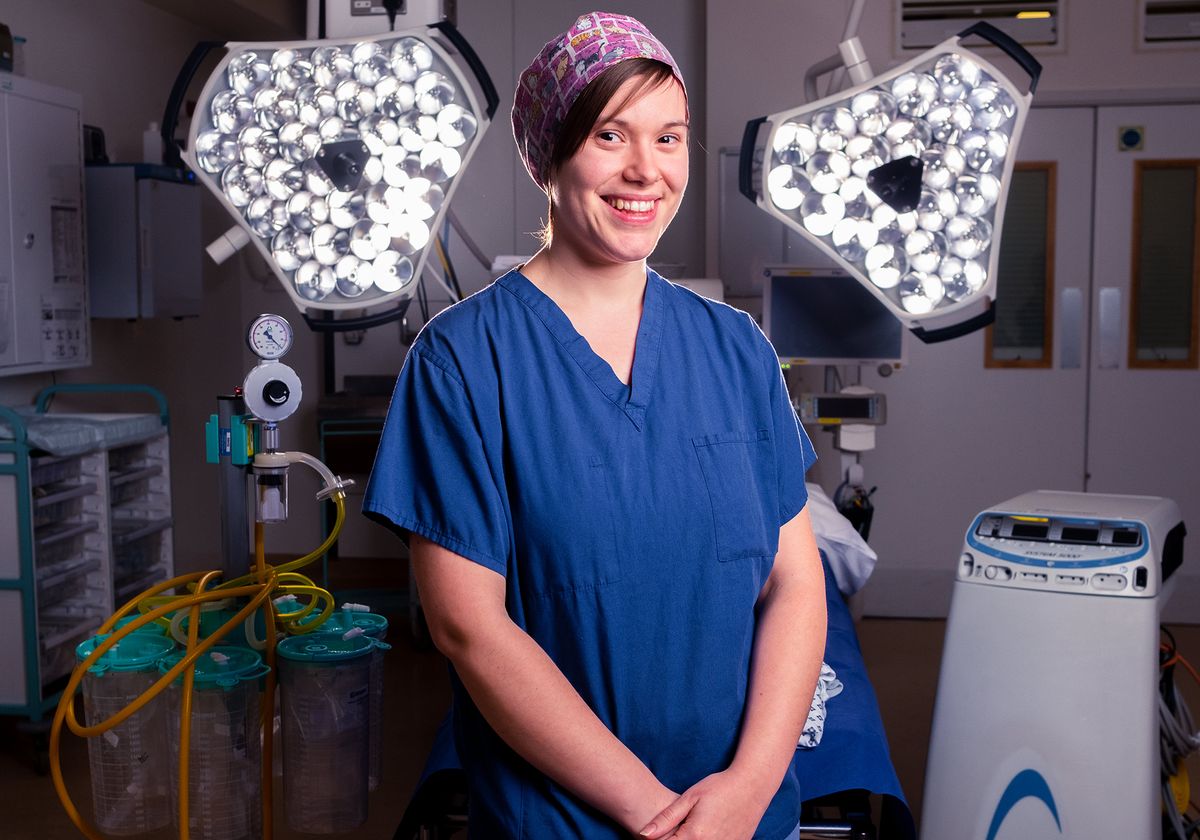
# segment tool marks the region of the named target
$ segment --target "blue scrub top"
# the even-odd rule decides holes
[[[558,306],[517,270],[435,317],[414,341],[398,380],[363,507],[367,515],[404,532],[409,530],[506,577],[507,609],[513,621],[536,640],[602,721],[667,786],[679,792],[729,765],[736,747],[748,682],[757,598],[772,567],[780,529],[808,500],[803,477],[816,455],[793,410],[773,348],[747,314],[701,297],[649,271],[630,387],[590,347]],[[515,754],[489,727],[455,678],[455,737],[471,786],[471,838],[576,838],[623,840],[617,824],[568,793]],[[754,837],[781,840],[797,825],[800,799],[794,774],[788,774]]]

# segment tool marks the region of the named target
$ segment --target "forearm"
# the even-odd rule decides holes
[[[607,729],[536,641],[512,622],[505,607],[506,580],[501,576],[413,533],[410,542],[417,582],[433,641],[447,657],[484,718],[511,748],[551,779],[634,832],[674,795]]]
[[[743,725],[731,771],[750,780],[764,794],[764,805],[770,801],[791,762],[810,707],[823,656],[827,623],[823,574],[806,516],[803,529],[808,537],[790,541],[789,549],[797,552],[786,571],[770,584],[760,602]]]
[[[607,729],[539,645],[510,621],[464,639],[447,651],[462,682],[486,720],[510,747],[550,778],[634,833],[664,805],[673,799],[675,794],[664,787],[638,758]]]
[[[826,622],[822,571],[805,515],[799,529],[793,529],[785,541],[781,530],[781,550],[771,576],[760,597],[744,719],[734,759],[728,769],[705,777],[687,790],[647,826],[647,836],[654,839],[694,837],[750,838],[779,788],[794,753],[808,711],[823,655]],[[808,534],[795,540],[797,530]]]

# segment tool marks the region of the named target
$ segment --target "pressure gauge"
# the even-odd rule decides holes
[[[255,318],[250,325],[247,336],[247,345],[256,355],[265,360],[275,360],[286,354],[292,345],[293,333],[290,324],[283,317],[273,314],[262,314]]]

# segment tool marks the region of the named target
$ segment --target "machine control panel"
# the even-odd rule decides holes
[[[987,511],[977,516],[968,531],[958,570],[959,579],[978,583],[1040,590],[1135,597],[1152,595],[1149,534],[1145,524],[1129,519],[1089,518],[1061,515],[1043,515],[998,511]]]

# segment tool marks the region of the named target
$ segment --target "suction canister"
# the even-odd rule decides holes
[[[261,768],[262,752],[260,724],[261,700],[261,679],[268,671],[259,654],[245,647],[217,646],[195,661],[191,707],[188,772],[188,832],[192,840],[257,840],[262,834]],[[179,827],[180,738],[183,685],[182,675],[168,688],[170,750],[171,813],[177,831]],[[166,656],[158,665],[164,674],[185,655],[180,651]]]
[[[163,620],[149,622],[133,632],[135,634],[145,634],[160,637],[164,637],[168,631],[168,628]],[[117,621],[113,628],[114,631],[118,630],[135,621],[141,615],[135,614],[126,616]]]
[[[383,643],[361,634],[319,632],[283,639],[276,648],[279,677],[282,722],[284,806],[290,828],[307,833],[333,833],[352,830],[366,821],[368,801],[370,700],[370,675],[374,649]]]
[[[95,824],[104,833],[117,836],[138,834],[166,827],[170,821],[168,784],[169,755],[165,703],[157,696],[119,725],[88,741]],[[82,679],[85,725],[92,726],[107,720],[137,700],[158,679],[158,662],[175,648],[174,643],[166,637],[135,633],[121,640],[91,667]],[[77,658],[82,662],[109,636],[101,635],[84,641],[76,649]]]
[[[369,791],[376,790],[381,782],[382,772],[382,747],[384,668],[383,656],[386,648],[377,645],[372,655],[370,678],[371,692],[369,747]],[[372,613],[365,606],[354,604],[344,604],[340,610],[332,613],[322,627],[322,631],[344,633],[355,628],[361,629],[364,635],[381,642],[385,641],[389,623],[386,617]]]

